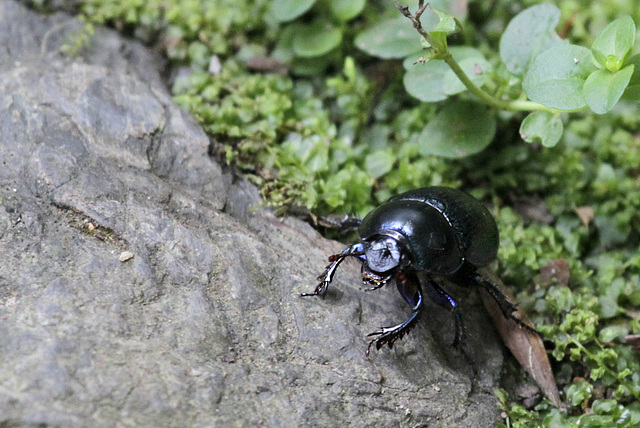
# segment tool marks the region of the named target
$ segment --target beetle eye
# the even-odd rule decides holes
[[[372,271],[379,272],[386,272],[398,266],[400,262],[401,252],[398,244],[396,240],[391,237],[371,242],[366,252],[367,265]]]

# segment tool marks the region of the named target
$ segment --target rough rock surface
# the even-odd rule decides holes
[[[483,310],[471,301],[464,304],[470,339],[467,347],[476,360],[477,376],[460,354],[446,346],[453,334],[451,315],[435,306],[416,330],[390,351],[386,348],[365,358],[366,334],[383,325],[395,324],[408,315],[408,309],[393,288],[363,294],[355,263],[345,263],[326,299],[300,298],[297,293],[312,290],[329,254],[342,250],[342,244],[326,240],[301,220],[276,218],[267,210],[254,210],[259,201],[255,188],[232,177],[208,156],[209,140],[192,119],[175,107],[158,73],[159,60],[141,46],[103,28],[97,31],[92,47],[76,58],[65,57],[60,47],[79,24],[65,14],[39,15],[10,0],[0,1],[0,427],[43,425],[50,426],[493,426],[499,416],[492,390],[502,366],[502,347]]]

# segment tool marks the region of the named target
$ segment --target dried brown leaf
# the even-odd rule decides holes
[[[543,393],[556,407],[561,408],[562,403],[547,353],[542,340],[529,319],[522,309],[518,308],[513,315],[531,328],[531,330],[521,325],[513,319],[505,317],[497,303],[484,289],[480,289],[480,294],[484,304],[493,320],[496,327],[505,344],[524,369],[528,372],[538,385]],[[495,283],[510,302],[515,304],[515,300],[499,278],[487,268],[481,270],[481,273]]]
[[[637,352],[640,351],[640,334],[636,334],[634,335],[629,335],[625,336],[624,341],[624,343],[629,345],[631,346],[633,350]]]
[[[568,285],[570,276],[570,272],[568,260],[564,259],[554,259],[549,261],[546,265],[540,268],[540,272],[543,280],[543,284],[548,285],[553,283],[553,279],[555,279],[559,285],[566,286]]]
[[[553,222],[555,218],[551,213],[545,201],[537,196],[511,196],[516,211],[524,220],[537,222],[545,224],[549,224]]]
[[[579,207],[575,209],[575,211],[580,218],[583,223],[585,227],[588,227],[591,222],[594,218],[595,216],[593,207],[585,206],[583,207]]]

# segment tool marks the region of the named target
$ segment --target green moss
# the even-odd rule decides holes
[[[269,24],[266,13],[270,3],[266,0],[212,0],[206,1],[192,0],[87,0],[81,3],[82,12],[94,22],[111,24],[120,29],[131,31],[139,37],[149,40],[159,37],[163,39],[167,54],[170,59],[180,61],[187,61],[192,65],[204,67],[208,64],[207,54],[226,54],[244,44],[247,39],[247,33],[254,31],[265,32]]]

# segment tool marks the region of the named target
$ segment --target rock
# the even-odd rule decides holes
[[[385,349],[364,358],[368,332],[403,320],[409,310],[392,288],[364,294],[360,289],[359,268],[352,262],[345,263],[326,299],[300,298],[299,292],[312,290],[329,254],[340,251],[343,245],[323,239],[312,227],[294,218],[277,218],[267,209],[255,209],[260,203],[255,187],[226,173],[208,154],[210,141],[199,126],[175,106],[158,72],[163,62],[140,45],[105,29],[97,29],[92,46],[76,58],[65,57],[60,47],[79,24],[66,14],[39,15],[11,0],[0,3],[0,278],[0,426],[347,426],[490,426],[499,418],[492,390],[502,366],[502,348],[482,309],[471,299],[463,303],[477,375],[461,355],[447,346],[454,332],[450,314],[434,306],[421,325],[391,351]],[[118,256],[127,250],[136,256],[121,264]]]
[[[128,251],[124,251],[120,254],[119,259],[120,262],[125,262],[132,259],[134,256],[134,254],[132,252]]]

